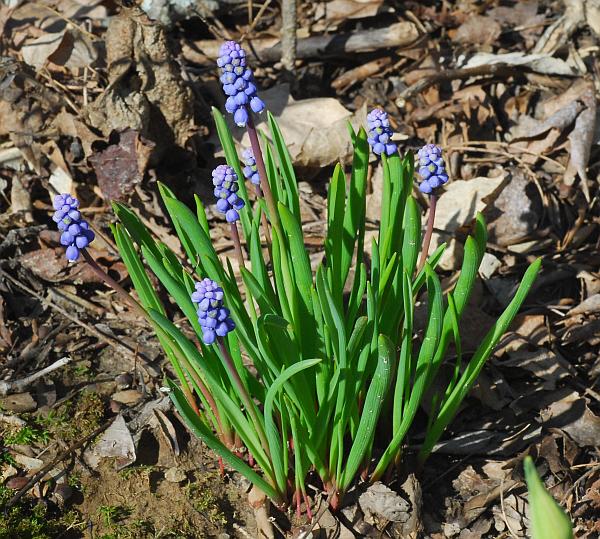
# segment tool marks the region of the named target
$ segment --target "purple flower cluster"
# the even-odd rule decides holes
[[[246,148],[242,153],[242,158],[245,165],[243,169],[243,173],[246,179],[249,179],[252,183],[256,185],[260,185],[260,177],[257,168],[256,162],[252,148]]]
[[[198,320],[203,332],[203,342],[208,345],[213,344],[217,336],[223,337],[235,328],[235,324],[229,315],[230,311],[223,306],[223,300],[224,294],[222,288],[214,281],[208,278],[206,278],[201,281],[195,283],[195,291],[191,296],[192,301],[197,305]]]
[[[377,155],[385,154],[390,156],[397,152],[397,145],[391,142],[392,132],[387,113],[383,110],[379,108],[374,108],[367,116],[368,138],[368,142],[371,147],[373,152]]]
[[[239,187],[237,183],[238,179],[236,174],[233,168],[226,165],[219,165],[212,171],[212,180],[215,187],[214,194],[217,198],[216,206],[218,210],[225,214],[227,222],[232,223],[236,222],[240,217],[238,211],[244,207],[245,203],[237,194]]]
[[[423,179],[419,186],[420,191],[429,195],[435,189],[441,185],[445,184],[448,180],[448,176],[442,154],[442,148],[433,144],[427,144],[418,151],[419,176]]]
[[[62,232],[60,239],[60,244],[66,247],[66,256],[69,261],[74,261],[78,259],[80,250],[86,248],[93,240],[95,236],[94,232],[89,228],[89,224],[83,219],[79,210],[79,201],[75,198],[68,194],[61,194],[54,197],[53,206],[56,211],[54,212],[53,219],[57,224],[58,229]]]
[[[222,74],[220,78],[224,92],[228,97],[225,104],[226,111],[234,115],[234,122],[241,127],[245,127],[249,119],[248,106],[257,114],[265,109],[265,104],[258,96],[252,71],[246,64],[246,54],[239,44],[233,41],[227,41],[220,48],[217,64],[221,69]]]

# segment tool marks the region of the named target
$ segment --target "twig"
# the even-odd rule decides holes
[[[250,35],[266,10],[271,4],[272,0],[266,0],[262,5],[259,10],[256,16],[252,21],[248,28],[240,38],[240,42],[244,42],[249,34]]]
[[[91,433],[64,451],[60,453],[53,459],[39,470],[7,503],[5,507],[5,513],[13,506],[36,484],[53,468],[60,462],[67,458],[72,453],[82,447],[109,427],[116,418],[112,418],[106,422]]]
[[[396,49],[412,45],[419,37],[419,33],[414,23],[406,21],[402,21],[383,28],[372,29],[348,33],[314,36],[297,40],[296,57],[300,59],[311,58],[327,58],[382,49]],[[211,62],[219,56],[220,41],[214,40],[199,40],[183,46],[182,52],[185,59],[193,63],[204,64]],[[282,44],[278,38],[265,38],[249,41],[249,46],[259,61],[270,62],[275,62],[280,60],[282,56]]]
[[[295,68],[297,41],[296,33],[297,29],[297,9],[296,0],[282,0],[282,5],[281,9],[282,17],[281,42],[281,48],[282,52],[281,59],[283,67],[289,72],[293,72]]]
[[[0,268],[0,275],[28,294],[37,299],[44,305],[59,313],[70,321],[83,328],[89,333],[102,341],[123,353],[128,357],[132,355],[132,359],[136,357],[136,351],[126,344],[111,336],[101,332],[91,325],[84,322],[61,307],[53,303],[13,277]],[[139,356],[142,361],[143,368],[146,373],[152,377],[160,376],[160,372],[148,363],[147,359]]]
[[[8,381],[0,381],[0,396],[5,396],[11,393],[21,393],[28,386],[43,376],[68,364],[72,359],[68,357],[63,357],[52,364],[29,376],[18,380]]]
[[[504,63],[497,63],[495,64],[487,64],[469,68],[451,69],[443,70],[424,77],[401,92],[399,96],[400,99],[408,99],[430,87],[434,84],[446,81],[467,79],[476,76],[483,76],[490,75],[507,77],[520,71],[515,67]]]

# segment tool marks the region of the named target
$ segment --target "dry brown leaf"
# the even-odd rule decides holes
[[[596,446],[600,445],[600,417],[596,416],[588,407],[585,400],[576,393],[572,393],[559,401],[552,404],[540,413],[542,419],[546,428],[554,428],[563,431],[573,439],[580,447],[589,446]]]
[[[480,52],[471,57],[464,67],[469,68],[492,64],[504,64],[512,66],[517,66],[526,67],[537,73],[551,75],[574,76],[578,74],[566,61],[551,56],[547,54],[526,54],[522,52],[517,52],[496,54]]]
[[[193,96],[190,88],[182,80],[180,67],[174,60],[164,27],[149,19],[139,6],[123,7],[117,16],[112,17],[105,35],[109,86],[84,112],[87,122],[107,136],[113,131],[121,132],[134,128],[145,138],[157,144],[152,157],[157,159],[174,145],[185,147],[195,130],[193,112]]]
[[[118,415],[111,425],[102,434],[93,447],[84,452],[84,456],[85,460],[92,468],[97,469],[102,459],[107,458],[114,459],[115,463],[115,468],[119,470],[135,462],[136,458],[135,446],[130,432],[122,416]]]
[[[356,127],[363,125],[366,117],[366,108],[362,108],[354,115],[333,98],[315,98],[296,101],[290,94],[288,85],[280,85],[262,93],[261,96],[277,120],[295,165],[308,168],[319,169],[339,161],[347,161],[352,153],[352,146],[345,124],[349,121]],[[248,137],[245,133],[241,141],[244,147],[250,146]],[[263,121],[257,126],[267,132],[267,124]]]
[[[26,63],[39,70],[48,62],[71,69],[83,68],[93,65],[98,57],[97,42],[77,30],[66,29],[60,32],[47,33],[32,40],[28,40],[21,48],[23,59]]]
[[[467,225],[474,220],[478,212],[482,211],[492,203],[506,185],[507,177],[504,173],[493,178],[480,177],[469,180],[455,180],[447,184],[446,189],[441,195],[437,203],[437,207],[434,226],[436,231],[443,231],[443,233],[435,232],[432,237],[432,250],[445,241],[449,242],[448,246],[440,262],[440,268],[447,270],[456,269],[462,257],[459,250],[458,243],[453,237],[455,232],[461,227]]]
[[[140,136],[136,130],[129,130],[120,134],[115,142],[88,159],[94,168],[98,181],[99,186],[106,199],[118,201],[125,200],[131,195],[137,184],[141,182],[154,144]]]
[[[335,23],[343,21],[347,19],[357,19],[376,16],[384,0],[333,0],[329,2],[318,3],[315,12],[315,21],[324,18],[327,23]]]
[[[404,522],[408,521],[410,514],[409,515],[410,504],[391,489],[380,482],[376,482],[369,487],[359,498],[359,503],[362,510],[365,514],[365,519],[368,523],[373,524],[380,520],[391,522]]]
[[[597,107],[594,83],[590,83],[587,89],[581,96],[581,100],[585,106],[584,110],[577,116],[574,128],[569,135],[570,147],[570,160],[568,168],[563,179],[564,183],[568,185],[572,184],[574,180],[574,176],[571,171],[575,171],[580,177],[582,184],[582,188],[587,200],[590,200],[587,170],[588,163],[595,132],[596,113]]]
[[[491,206],[486,214],[489,224],[488,228],[491,241],[503,246],[508,246],[521,241],[535,231],[542,214],[542,205],[539,197],[539,193],[535,186],[520,169],[512,168],[510,172],[510,179],[505,187]]]
[[[578,305],[572,308],[567,314],[570,316],[581,314],[590,314],[600,312],[600,294],[593,294]]]
[[[533,25],[544,21],[544,14],[537,15],[538,7],[539,3],[538,0],[522,0],[513,5],[507,6],[498,6],[486,11],[486,15],[502,24],[509,26]]]
[[[501,32],[501,27],[499,23],[491,17],[476,15],[467,19],[456,31],[453,40],[459,43],[464,44],[483,45],[493,43],[499,36]]]
[[[558,381],[569,375],[569,364],[553,352],[549,350],[540,349],[535,351],[520,350],[510,354],[508,359],[499,362],[499,365],[506,367],[515,367],[527,370],[532,373],[537,377],[545,381],[541,387],[546,390],[552,390],[556,388]]]
[[[511,131],[513,140],[524,138],[528,139],[537,137],[554,128],[561,131],[570,126],[575,120],[583,108],[583,104],[574,99],[564,107],[558,110],[550,116],[542,120],[538,120],[525,115],[520,118],[518,123]]]

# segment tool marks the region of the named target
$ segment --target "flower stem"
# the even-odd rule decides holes
[[[99,266],[86,249],[82,249],[81,252],[85,260],[94,273],[111,288],[141,316],[145,319],[148,319],[148,315],[144,309],[125,289],[104,270]]]
[[[240,269],[245,267],[243,251],[242,250],[240,237],[236,222],[232,222],[234,223],[230,223],[231,237],[234,244],[235,249]]]
[[[256,406],[252,400],[235,366],[232,358],[222,338],[218,337],[217,341],[219,349],[222,355],[226,367],[229,371],[235,385],[238,393],[244,405],[254,424],[261,443],[269,459],[271,458],[266,434],[260,421],[257,414]]]
[[[259,141],[257,132],[251,114],[249,114],[249,118],[246,126],[259,175],[262,190],[273,225],[279,231],[279,219],[275,202],[269,183],[262,152]]]
[[[268,247],[272,246],[271,245],[271,238],[268,225],[267,217],[265,212],[261,212],[261,221],[266,242]],[[255,191],[257,198],[262,198],[262,191],[260,185],[255,185]]]
[[[421,255],[417,270],[417,274],[421,271],[424,266],[427,259],[432,236],[435,216],[437,202],[437,198],[435,194],[431,194],[430,197],[430,202],[428,218],[427,224],[426,231],[423,242]]]
[[[115,280],[103,269],[99,266],[86,249],[82,249],[81,252],[88,265],[96,275],[119,295],[127,304],[133,308],[135,312],[145,319],[157,332],[160,330],[144,308]],[[187,380],[181,379],[182,390],[194,412],[201,415]],[[215,404],[213,411],[218,419],[218,411]],[[177,349],[173,350],[177,355]],[[182,359],[182,353],[179,359]]]

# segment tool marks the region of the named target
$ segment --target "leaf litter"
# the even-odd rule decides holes
[[[85,202],[83,210],[103,236],[97,256],[110,273],[129,286],[108,231],[110,200],[127,199],[163,242],[170,242],[169,223],[157,199],[155,179],[161,179],[192,203],[190,193],[209,194],[208,172],[218,161],[208,105],[219,106],[211,58],[220,41],[214,35],[246,36],[257,44],[253,61],[262,93],[281,125],[300,175],[303,207],[315,245],[322,243],[327,167],[350,156],[345,124],[362,125],[367,108],[383,104],[393,120],[402,152],[432,141],[447,147],[452,179],[439,201],[435,241],[450,243],[443,265],[445,287],[454,283],[461,260],[460,246],[478,210],[491,222],[487,256],[472,302],[480,316],[466,322],[473,328],[466,350],[478,345],[478,330],[500,309],[531,256],[543,256],[545,273],[421,476],[408,474],[376,495],[368,517],[364,498],[346,509],[353,527],[365,536],[423,533],[433,538],[525,537],[529,526],[521,463],[524,453],[534,454],[546,485],[574,519],[577,537],[596,537],[600,495],[598,459],[600,307],[598,188],[597,58],[600,10],[594,0],[426,4],[411,1],[400,10],[388,2],[332,2],[299,12],[300,53],[294,80],[283,80],[278,60],[278,6],[252,7],[255,21],[249,24],[246,4],[216,5],[201,16],[188,10],[160,14],[169,27],[158,26],[139,7],[116,8],[113,3],[46,0],[0,8],[5,50],[0,65],[0,346],[4,379],[17,379],[38,371],[68,353],[73,363],[49,377],[56,383],[3,397],[2,407],[34,428],[78,437],[67,426],[75,416],[90,426],[118,414],[120,457],[137,460],[117,474],[113,462],[99,462],[96,476],[88,475],[79,455],[55,466],[84,497],[75,507],[101,532],[111,532],[99,508],[122,505],[124,492],[137,501],[123,513],[122,526],[157,516],[175,526],[189,525],[209,536],[242,533],[230,523],[252,530],[252,515],[236,516],[240,489],[218,487],[215,457],[187,437],[160,392],[161,379],[141,367],[159,361],[151,332],[91,275],[66,267],[56,252],[57,238],[48,232],[49,198],[55,191],[73,191]],[[19,446],[14,466],[5,468],[11,486],[22,486],[40,461],[48,464],[58,450],[39,438]],[[30,492],[33,499],[72,501],[62,480],[50,477]],[[327,59],[317,52],[327,33],[351,36],[352,53],[338,46]],[[392,47],[366,41],[393,23],[397,41]],[[376,169],[371,176],[370,215],[375,216],[381,185]],[[205,499],[187,491],[185,476],[200,482],[213,497]],[[417,431],[405,451],[409,456],[420,440]],[[321,528],[332,534],[338,517],[329,514],[331,527]],[[221,241],[219,251],[226,256],[233,246]],[[132,379],[125,388],[117,379],[125,373]]]

